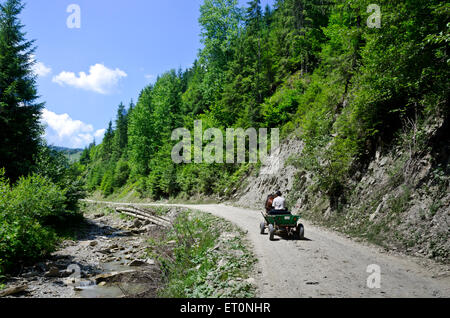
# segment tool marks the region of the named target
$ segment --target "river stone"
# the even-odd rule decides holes
[[[105,249],[97,251],[102,254],[111,254],[111,250],[109,249]]]
[[[138,267],[148,265],[146,262],[139,260],[135,260],[131,261],[128,265],[131,267]]]
[[[25,273],[21,275],[24,278],[33,278],[39,275],[40,274],[34,271],[31,272]]]
[[[253,278],[249,278],[244,281],[247,283],[247,284],[256,286],[256,280]]]
[[[147,259],[145,262],[149,265],[155,265],[156,264],[155,260],[151,259]]]
[[[51,267],[47,273],[46,272],[44,276],[50,278],[54,277],[58,277],[60,276],[60,272],[58,268],[56,267]]]
[[[99,284],[102,282],[107,282],[120,275],[133,273],[136,271],[132,270],[127,270],[129,271],[118,272],[114,272],[103,274],[98,275],[95,277],[95,281],[98,285]]]

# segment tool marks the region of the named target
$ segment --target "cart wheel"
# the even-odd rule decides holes
[[[271,223],[269,226],[269,232],[270,236],[269,237],[270,241],[273,241],[274,239],[275,229],[273,225]]]
[[[260,227],[260,231],[261,235],[264,235],[265,233],[265,226],[266,228],[265,222],[261,222]]]
[[[303,224],[299,224],[298,226],[297,224],[296,235],[297,239],[302,240],[305,238],[305,230]]]

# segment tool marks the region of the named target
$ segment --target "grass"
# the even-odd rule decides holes
[[[159,261],[165,277],[166,285],[159,293],[159,297],[170,298],[206,298],[210,297],[243,298],[255,297],[255,287],[245,281],[253,269],[256,259],[249,250],[244,239],[245,235],[238,228],[223,220],[203,213],[187,211],[179,215],[172,231],[159,239],[152,239],[149,243],[149,256]],[[167,247],[170,242],[175,243],[173,249],[168,250]]]

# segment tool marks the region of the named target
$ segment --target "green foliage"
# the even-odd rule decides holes
[[[34,50],[33,41],[27,41],[21,24],[18,18],[24,7],[21,0],[8,0],[0,4],[0,125],[0,168],[5,168],[7,176],[14,182],[21,176],[30,174],[35,163],[35,156],[38,151],[42,129],[40,122],[41,110],[44,104],[36,103],[38,96],[36,88],[36,79],[33,73],[32,68],[34,62],[32,58]]]
[[[154,240],[150,242],[150,256],[158,260],[161,264],[166,277],[167,285],[160,293],[160,297],[185,298],[228,297],[254,297],[254,287],[245,282],[232,284],[232,279],[243,279],[247,278],[252,269],[256,259],[249,251],[242,239],[243,233],[233,226],[215,217],[191,212],[184,212],[179,215],[172,231],[160,240]],[[170,257],[167,251],[167,241],[176,240],[175,248],[170,253]],[[231,234],[229,232],[237,232],[225,241],[219,238],[221,233]],[[219,241],[221,245],[220,254],[213,248]]]
[[[293,132],[305,143],[304,151],[297,162],[299,169],[312,172],[317,191],[323,193],[336,208],[349,192],[347,185],[358,167],[363,167],[374,155],[376,150],[394,144],[399,131],[413,129],[404,123],[423,122],[430,117],[448,118],[449,73],[448,42],[448,5],[437,0],[401,2],[382,0],[378,4],[382,10],[382,27],[372,29],[367,26],[369,0],[352,1],[278,0],[273,8],[262,9],[258,0],[250,1],[245,8],[239,8],[237,0],[205,0],[200,9],[201,38],[204,45],[192,67],[184,71],[169,71],[160,76],[155,84],[144,88],[135,107],[126,113],[122,103],[119,107],[115,128],[110,125],[102,145],[93,147],[83,154],[83,164],[87,164],[86,178],[89,190],[103,189],[104,194],[135,184],[140,195],[158,199],[163,198],[190,197],[197,194],[216,195],[231,195],[241,186],[250,167],[246,165],[222,164],[186,164],[174,165],[171,161],[171,131],[182,126],[192,130],[194,120],[201,119],[207,128],[255,127],[281,128],[284,137]],[[416,131],[413,148],[416,154],[426,148],[427,136],[421,131]]]
[[[66,210],[75,213],[79,212],[79,200],[86,198],[85,183],[82,176],[83,172],[83,167],[78,163],[70,164],[66,156],[62,153],[51,149],[44,144],[40,148],[37,158],[37,163],[35,169],[35,173],[48,179],[65,191],[65,202],[64,202]]]
[[[114,173],[112,170],[108,170],[104,175],[101,182],[100,189],[103,195],[106,197],[112,194],[114,190]]]
[[[65,193],[56,185],[52,183],[49,179],[36,175],[26,178],[21,178],[15,186],[11,187],[8,180],[4,176],[3,169],[0,173],[0,221],[1,225],[0,230],[0,274],[7,271],[11,270],[21,264],[28,262],[34,261],[53,251],[56,241],[56,235],[53,230],[43,226],[49,224],[56,219],[64,217],[65,213]]]
[[[46,178],[38,175],[33,175],[27,178],[20,178],[7,197],[8,203],[7,211],[18,211],[22,215],[31,217],[43,223],[52,218],[59,216],[65,212],[65,192],[59,187]]]
[[[130,168],[128,162],[124,160],[122,160],[117,163],[115,170],[114,177],[114,187],[119,188],[120,188],[126,184],[128,180],[130,173]]]

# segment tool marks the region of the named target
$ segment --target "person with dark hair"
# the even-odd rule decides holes
[[[272,205],[273,207],[273,202],[275,198],[275,195],[274,194],[270,194],[267,198],[265,206],[266,212],[268,215],[273,208]]]
[[[284,197],[282,195],[281,191],[278,191],[274,200],[273,199],[272,207],[273,209],[268,213],[271,215],[276,215],[289,214],[289,213],[286,208],[286,201]]]

